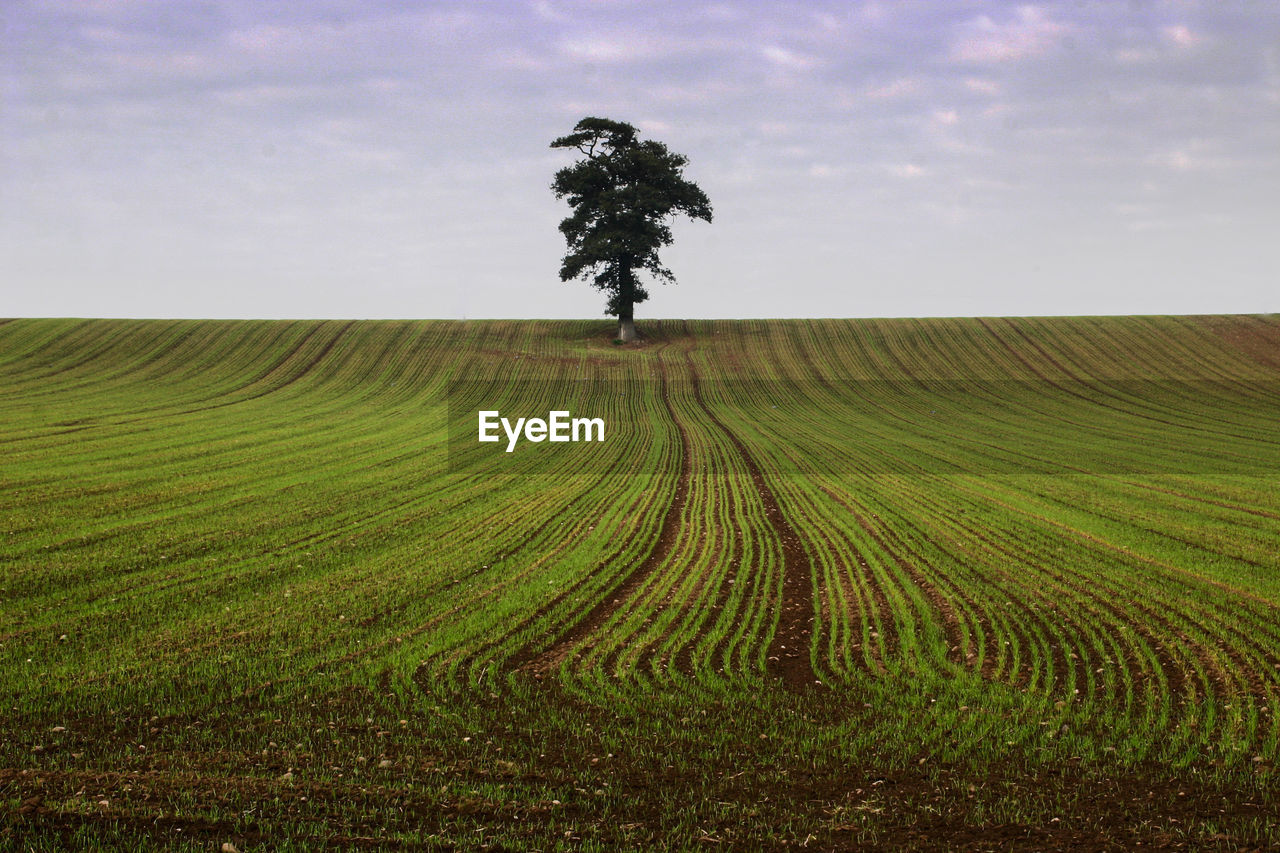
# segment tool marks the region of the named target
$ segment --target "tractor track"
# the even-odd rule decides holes
[[[811,561],[796,532],[791,526],[754,458],[743,443],[707,405],[701,391],[700,376],[687,351],[685,357],[688,367],[694,400],[712,422],[728,439],[740,456],[749,473],[763,505],[765,517],[773,529],[782,550],[783,563],[779,620],[766,653],[766,673],[782,682],[787,689],[796,691],[819,683],[811,659],[811,642],[814,619],[813,572]]]
[[[680,470],[670,506],[665,511],[654,547],[645,558],[630,571],[613,590],[607,593],[580,619],[561,634],[551,646],[539,652],[524,648],[509,661],[508,668],[528,671],[540,678],[561,663],[575,647],[604,624],[634,596],[651,574],[665,563],[677,542],[691,477],[690,444],[686,429],[676,416],[668,395],[666,370],[659,359],[658,364],[664,405],[679,434],[681,446]],[[563,594],[547,604],[542,612],[548,612],[564,599]]]

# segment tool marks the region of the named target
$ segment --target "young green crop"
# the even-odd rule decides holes
[[[0,323],[0,792],[0,843],[31,849],[144,847],[476,846],[552,849],[878,844],[909,849],[1013,822],[1040,845],[1182,841],[1191,846],[1275,844],[1280,748],[1280,388],[1275,375],[1280,323],[1269,317],[653,322],[643,343],[622,349],[594,322],[306,322],[14,320]],[[520,415],[599,410],[611,437],[586,457],[531,444],[485,456],[451,442],[450,388],[492,386]]]

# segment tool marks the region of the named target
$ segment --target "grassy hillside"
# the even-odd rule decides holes
[[[0,320],[0,808],[0,841],[21,848],[258,845],[574,847],[853,845],[909,846],[1166,844],[1226,848],[1279,842],[1280,779],[1280,319],[1244,317],[647,322],[639,345],[613,346],[608,324],[592,322],[319,322]],[[478,400],[530,417],[558,407],[603,414],[611,438],[596,447],[471,445]]]

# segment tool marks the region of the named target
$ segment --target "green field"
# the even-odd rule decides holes
[[[0,849],[398,849],[847,849],[1258,848],[1280,841],[1280,317],[1225,317],[643,322],[641,343],[615,347],[608,322],[0,320]],[[474,400],[492,391],[523,416],[566,406],[606,413],[611,438],[596,446],[523,445],[510,455],[462,442]]]

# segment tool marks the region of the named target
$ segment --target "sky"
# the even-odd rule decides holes
[[[586,115],[627,121],[690,159],[684,173],[712,199],[713,223],[679,221],[663,258],[679,283],[655,286],[636,316],[709,318],[1239,313],[1280,312],[1280,4],[1272,0],[1080,0],[1033,3],[962,0],[735,2],[592,0],[408,3],[389,0],[3,0],[0,17],[0,316],[602,318],[605,298],[584,282],[561,283],[557,271],[566,247],[556,225],[569,209],[549,191],[553,174],[575,155],[548,145]]]

